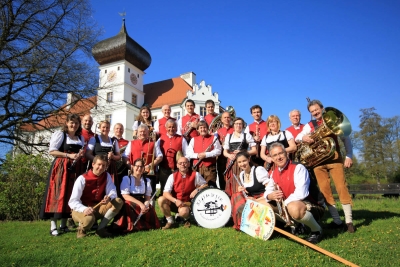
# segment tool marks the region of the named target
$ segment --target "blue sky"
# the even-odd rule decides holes
[[[206,84],[211,84],[214,92],[218,92],[223,106],[234,105],[238,115],[251,122],[249,107],[256,103],[262,106],[264,119],[271,114],[277,114],[281,119],[283,127],[289,126],[288,112],[295,108],[302,111],[304,123],[311,118],[306,108],[306,97],[321,100],[325,106],[333,106],[346,114],[351,122],[354,130],[358,129],[360,108],[376,107],[378,113],[384,117],[391,117],[399,114],[395,108],[399,101],[400,67],[400,1],[374,1],[370,0],[354,1],[211,1],[164,1],[92,0],[95,18],[104,31],[102,39],[117,35],[122,21],[118,13],[126,10],[126,24],[129,35],[145,48],[152,55],[152,63],[146,71],[145,84],[174,77],[189,71],[196,72],[198,82],[205,80]]]

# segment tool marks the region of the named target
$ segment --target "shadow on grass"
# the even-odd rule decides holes
[[[367,210],[363,209],[365,210],[353,210],[353,218],[358,221],[355,225],[357,227],[370,225],[372,221],[379,219],[388,219],[394,217],[400,217],[400,214],[387,211],[373,211]]]

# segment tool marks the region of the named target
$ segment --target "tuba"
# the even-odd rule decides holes
[[[328,136],[333,134],[338,137],[350,135],[352,130],[351,125],[347,117],[340,111],[332,107],[326,107],[322,115],[323,124],[314,132],[309,136],[315,141],[310,144],[304,143],[300,143],[295,154],[295,160],[308,168],[313,167],[332,157],[335,153],[336,149],[336,144],[333,138]],[[345,158],[345,151],[344,146],[339,137],[338,139],[339,147],[343,158]]]
[[[222,116],[222,113],[220,114],[214,118],[209,126],[209,134],[213,134],[214,133],[219,129],[223,127],[223,124],[221,120]],[[228,106],[225,111],[230,113],[231,119],[232,120],[236,117],[236,113],[233,107],[232,106]]]

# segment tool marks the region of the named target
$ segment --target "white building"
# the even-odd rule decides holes
[[[205,103],[209,98],[215,102],[215,112],[219,113],[221,109],[218,93],[213,93],[211,85],[206,85],[205,81],[196,84],[196,73],[188,72],[174,78],[148,84],[144,84],[145,70],[151,65],[151,55],[127,34],[124,19],[121,29],[117,35],[99,42],[93,47],[92,52],[95,59],[99,64],[99,85],[97,97],[93,97],[89,99],[83,99],[72,107],[70,104],[74,97],[72,93],[68,94],[65,108],[67,112],[76,113],[82,116],[90,112],[94,120],[92,131],[96,132],[96,124],[105,119],[111,121],[111,130],[117,121],[125,126],[124,138],[130,140],[132,136],[132,125],[139,113],[140,108],[145,105],[151,108],[153,121],[163,117],[161,110],[162,106],[168,104],[171,108],[171,116],[178,119],[186,113],[184,106],[187,99],[191,99],[196,103],[195,112],[202,115],[206,114]],[[51,133],[59,129],[65,122],[65,118],[51,116],[40,122],[45,127],[38,127],[34,125],[25,125],[21,127],[24,135],[35,143],[42,142],[49,142]]]

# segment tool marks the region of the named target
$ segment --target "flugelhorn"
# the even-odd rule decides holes
[[[276,202],[278,209],[278,213],[280,217],[284,220],[286,224],[285,227],[291,226],[295,224],[294,223],[291,219],[288,213],[287,208],[284,204],[284,199],[282,198],[278,200],[276,200]],[[275,188],[276,190],[280,190],[280,188],[278,184],[275,184]]]

